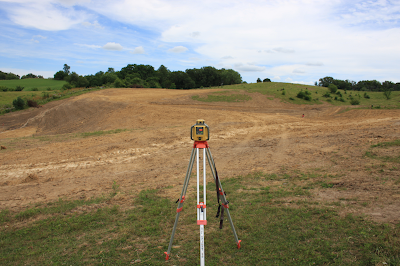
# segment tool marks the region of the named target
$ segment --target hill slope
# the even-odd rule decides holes
[[[293,105],[274,100],[269,100],[270,96],[243,91],[233,92],[250,95],[251,100],[243,102],[204,102],[193,100],[193,96],[205,97],[216,90],[109,89],[94,92],[59,101],[49,103],[40,108],[7,114],[0,117],[0,144],[8,148],[0,152],[0,188],[0,208],[24,208],[30,203],[56,200],[60,197],[77,198],[97,196],[110,191],[114,180],[118,182],[123,190],[136,192],[150,188],[175,187],[163,192],[174,197],[179,194],[192,144],[189,135],[190,127],[201,117],[210,127],[211,137],[209,143],[222,178],[257,171],[279,174],[284,180],[306,173],[314,172],[321,176],[331,176],[323,182],[333,182],[346,189],[326,190],[319,186],[309,187],[313,200],[336,201],[342,198],[350,198],[356,195],[358,199],[379,198],[362,210],[350,208],[346,211],[366,213],[374,219],[388,221],[400,219],[399,212],[393,212],[393,207],[400,208],[399,201],[386,201],[389,196],[395,198],[400,185],[396,180],[400,174],[396,163],[386,163],[387,170],[383,174],[388,181],[383,185],[366,169],[378,163],[364,156],[371,144],[400,139],[400,110],[353,110],[342,113],[343,108],[327,105]],[[32,173],[38,177],[32,182],[25,182]],[[398,153],[398,148],[387,151],[389,155]],[[269,185],[280,184],[284,181],[271,181]]]

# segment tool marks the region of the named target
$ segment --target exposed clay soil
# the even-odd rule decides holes
[[[190,139],[190,127],[200,118],[204,119],[211,129],[209,144],[221,178],[225,178],[242,175],[257,171],[269,173],[293,175],[312,172],[325,173],[332,178],[333,188],[316,187],[311,190],[313,201],[347,203],[346,212],[364,214],[376,221],[389,222],[400,222],[400,175],[399,164],[368,158],[363,155],[373,144],[400,139],[400,110],[385,110],[353,109],[346,111],[346,107],[334,107],[330,105],[294,105],[268,99],[265,95],[253,93],[251,101],[235,103],[205,103],[192,100],[190,96],[208,94],[209,90],[117,89],[108,89],[49,103],[40,108],[33,108],[0,116],[0,144],[6,148],[0,151],[0,209],[21,210],[33,203],[52,201],[62,198],[73,199],[83,199],[110,193],[114,180],[123,192],[136,193],[144,189],[174,187],[160,193],[175,199],[179,197],[193,143]],[[120,133],[85,137],[77,133],[113,130],[128,129]],[[380,156],[400,156],[399,147],[393,147],[388,149],[379,149]],[[357,202],[365,202],[365,206],[350,204],[355,198]],[[120,204],[130,204],[127,200]]]

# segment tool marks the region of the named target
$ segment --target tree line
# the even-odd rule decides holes
[[[20,76],[12,73],[6,73],[2,71],[0,71],[0,80],[5,80],[20,79]]]
[[[31,73],[24,75],[21,78],[19,75],[11,73],[6,73],[2,71],[0,71],[0,80],[8,80],[19,79],[36,78],[42,78],[43,80],[43,76],[39,75],[35,75]]]
[[[109,68],[106,72],[100,71],[95,74],[82,76],[74,72],[70,73],[70,66],[64,63],[64,68],[54,74],[54,79],[59,80],[64,80],[68,82],[65,86],[66,89],[76,87],[89,87],[104,86],[108,85],[120,88],[122,87],[141,88],[158,88],[181,89],[189,89],[216,86],[238,84],[242,83],[242,78],[239,73],[231,69],[219,69],[209,66],[198,69],[187,69],[184,71],[171,71],[162,64],[156,71],[153,66],[140,64],[129,64],[119,71],[115,71],[114,68]]]
[[[319,82],[315,82],[315,86],[319,86],[328,87],[332,84],[336,86],[338,90],[339,89],[343,90],[366,91],[371,91],[376,92],[383,91],[400,91],[400,83],[396,83],[389,81],[380,82],[376,80],[364,80],[356,82],[355,81],[334,79],[334,78],[328,76],[320,79],[319,78]]]

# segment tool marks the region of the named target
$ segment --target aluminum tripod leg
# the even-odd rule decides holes
[[[222,204],[227,214],[228,220],[230,224],[235,240],[236,243],[238,248],[240,248],[241,242],[241,240],[239,240],[234,227],[232,219],[229,212],[228,203],[223,189],[219,178],[218,180],[218,184],[221,191],[220,191],[218,196],[221,197],[222,195]],[[206,148],[206,152],[207,158],[214,180],[215,182],[216,180],[216,170],[215,163],[211,154],[210,148]]]
[[[206,212],[207,208],[206,207],[206,153],[204,148],[203,151],[203,202],[200,202],[200,173],[199,160],[200,162],[199,155],[199,148],[197,148],[197,183],[197,223],[200,227],[200,266],[204,266],[205,264],[205,247],[204,240],[205,242],[204,226],[207,225]]]
[[[169,258],[175,233],[178,222],[179,217],[182,210],[183,204],[185,200],[185,197],[189,182],[195,158],[196,151],[193,147],[189,162],[188,168],[187,170],[185,179],[181,194],[178,205],[176,217],[175,221],[170,240],[167,252],[163,252],[166,254],[166,260],[170,259]]]

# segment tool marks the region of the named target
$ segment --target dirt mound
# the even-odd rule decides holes
[[[400,205],[398,194],[400,184],[398,163],[380,160],[365,156],[371,145],[400,138],[400,110],[357,109],[346,111],[347,107],[336,107],[328,105],[293,105],[256,93],[238,92],[251,96],[252,100],[245,102],[219,102],[209,103],[192,100],[194,94],[203,97],[214,90],[113,89],[107,89],[49,103],[40,108],[34,108],[0,116],[0,143],[8,149],[0,151],[0,208],[25,208],[30,203],[56,200],[60,198],[88,198],[112,192],[114,181],[127,193],[136,193],[144,189],[170,187],[163,191],[163,196],[174,198],[179,195],[193,143],[189,136],[190,127],[201,117],[210,127],[210,147],[221,178],[240,175],[255,171],[278,175],[284,181],[272,180],[267,186],[283,185],[289,181],[303,189],[309,189],[313,196],[308,200],[348,204],[347,212],[364,213],[377,220],[391,221],[400,220]],[[395,156],[399,151],[398,146],[376,152],[376,157]],[[78,133],[113,130],[121,129],[118,134],[103,134],[86,136]],[[352,206],[349,202],[368,202],[368,204]]]

